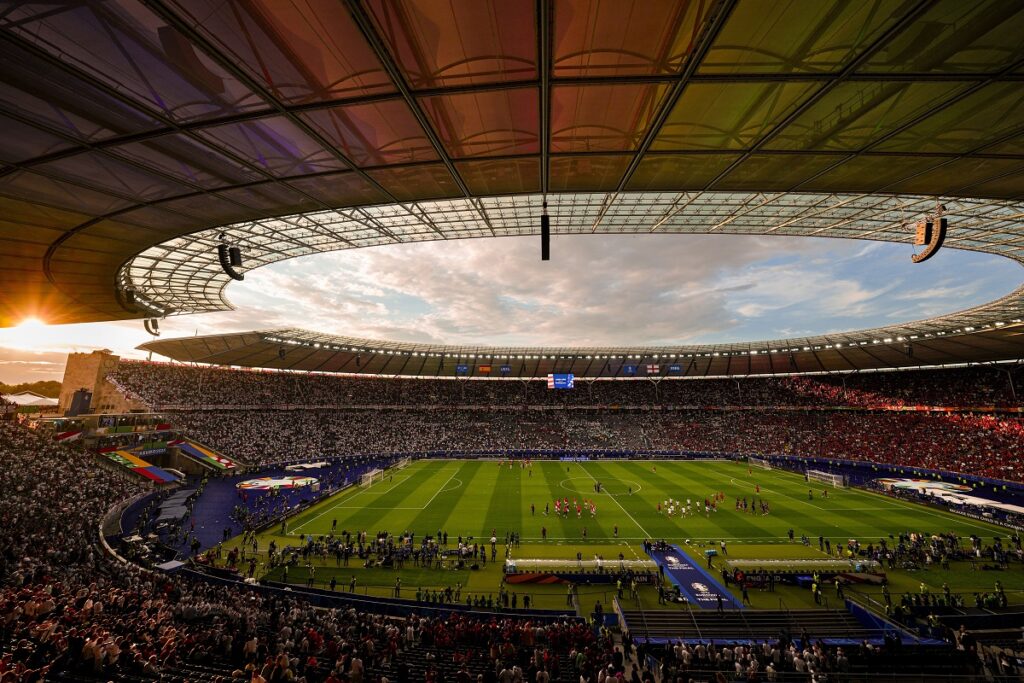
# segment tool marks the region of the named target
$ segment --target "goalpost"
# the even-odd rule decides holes
[[[832,485],[833,487],[838,488],[845,487],[844,479],[842,475],[830,473],[818,470],[807,470],[806,475],[807,481],[813,480]]]
[[[360,485],[366,487],[383,480],[383,470],[379,469],[375,469],[363,474],[360,479]]]
[[[772,469],[770,462],[766,459],[752,456],[748,456],[748,465],[755,465],[768,470]]]
[[[397,461],[393,467],[395,469],[401,469],[406,467],[411,464],[411,458],[406,457]]]

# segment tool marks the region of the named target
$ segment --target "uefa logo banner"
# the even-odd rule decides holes
[[[264,477],[246,480],[238,483],[235,487],[240,490],[254,490],[291,489],[308,487],[318,483],[318,479],[313,477],[287,476],[283,477]]]

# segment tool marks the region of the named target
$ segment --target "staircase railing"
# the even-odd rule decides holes
[[[693,607],[690,603],[687,603],[687,611],[690,616],[692,621],[699,640],[704,640],[704,639],[694,612]]]
[[[744,614],[744,610],[740,609],[741,610],[737,610],[743,622],[751,641],[755,641],[755,636],[753,631],[751,627]]]
[[[916,640],[917,636],[918,627],[916,623],[907,623],[896,619],[893,615],[886,613],[885,606],[866,593],[854,590],[849,590],[847,597],[849,600],[887,622],[898,628],[906,634],[913,636]]]
[[[640,614],[646,641],[650,639],[650,632],[648,624],[646,620],[646,615],[638,595],[635,600],[637,608]]]

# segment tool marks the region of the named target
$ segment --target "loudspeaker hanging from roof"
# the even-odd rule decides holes
[[[244,280],[244,274],[238,273],[234,268],[241,265],[241,255],[239,247],[229,247],[227,244],[221,243],[217,247],[220,264],[225,273],[235,280],[240,281]]]
[[[541,218],[541,255],[542,261],[546,261],[550,260],[550,219],[547,210],[547,202],[543,203],[543,212]]]

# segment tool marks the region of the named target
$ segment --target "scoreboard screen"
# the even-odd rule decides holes
[[[566,374],[558,373],[556,374],[547,374],[547,385],[549,389],[557,389],[561,390],[574,388],[574,374]]]

